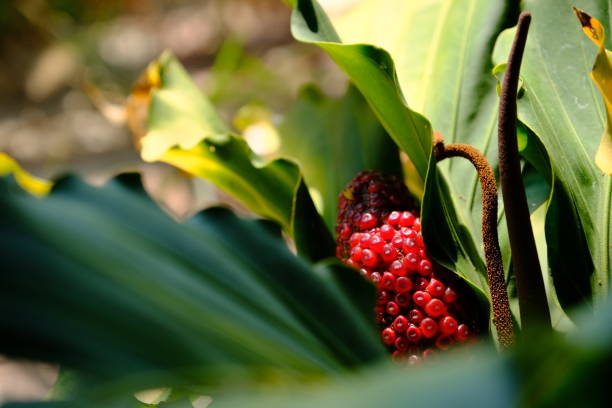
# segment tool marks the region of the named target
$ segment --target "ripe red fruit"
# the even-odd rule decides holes
[[[429,283],[429,284],[426,289],[429,294],[434,297],[438,297],[439,298],[443,296],[446,288],[445,287],[439,280],[432,278]]]
[[[457,331],[458,325],[456,320],[451,316],[446,316],[441,319],[439,323],[439,327],[441,332],[447,335],[451,335],[455,333]]]
[[[435,318],[441,316],[446,312],[446,308],[443,302],[439,299],[435,298],[436,299],[431,299],[425,306],[425,311],[430,317],[434,317]]]
[[[424,308],[427,303],[432,299],[430,295],[426,292],[422,291],[415,291],[413,295],[413,300],[416,305],[422,308]]]
[[[425,337],[430,338],[434,336],[438,330],[438,327],[436,321],[428,317],[424,318],[421,322],[420,327],[422,333]]]
[[[408,319],[407,320],[405,316],[401,315],[397,316],[393,323],[393,328],[394,328],[396,332],[401,332],[405,331],[409,324]]]
[[[469,288],[449,271],[431,261],[424,244],[418,210],[402,181],[395,177],[388,177],[374,171],[366,171],[358,174],[340,195],[336,231],[338,256],[378,287],[378,294],[375,309],[376,320],[380,324],[382,341],[386,344],[395,359],[415,363],[427,358],[438,350],[444,350],[456,342],[465,342],[472,338],[476,329],[474,319],[470,317]]]
[[[382,339],[385,344],[390,345],[394,343],[396,338],[396,334],[394,330],[391,328],[387,328],[382,331],[381,336]]]

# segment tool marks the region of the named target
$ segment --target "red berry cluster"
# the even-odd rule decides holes
[[[409,362],[416,362],[423,358],[428,358],[436,349],[445,350],[453,343],[466,341],[471,338],[473,329],[466,323],[465,312],[458,302],[458,280],[428,257],[420,229],[420,219],[415,211],[397,211],[390,208],[408,207],[412,202],[403,183],[394,177],[386,177],[377,172],[360,172],[340,197],[337,231],[337,248],[338,256],[375,284],[378,289],[377,303],[375,309],[377,322],[381,325],[381,339],[390,349],[394,358],[407,358]]]

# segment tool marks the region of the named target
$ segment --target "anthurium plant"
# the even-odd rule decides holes
[[[125,107],[138,151],[145,162],[162,161],[213,183],[254,214],[246,218],[222,207],[209,208],[181,222],[168,215],[145,193],[138,174],[122,174],[101,187],[92,187],[71,174],[48,183],[30,176],[10,157],[0,155],[0,254],[0,354],[60,364],[60,375],[46,402],[8,404],[4,407],[241,407],[572,406],[602,406],[609,398],[605,380],[612,357],[612,304],[609,299],[612,269],[612,132],[612,63],[609,40],[611,4],[604,0],[534,0],[499,2],[484,0],[384,1],[364,0],[330,16],[315,0],[289,0],[293,38],[324,49],[352,82],[343,97],[331,100],[312,86],[304,88],[279,122],[265,122],[280,139],[276,149],[257,155],[240,130],[223,120],[170,50],[154,60],[136,83]]]

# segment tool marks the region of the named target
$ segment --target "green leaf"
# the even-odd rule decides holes
[[[516,6],[511,2],[480,0],[441,0],[424,4],[412,1],[390,0],[382,8],[378,0],[364,0],[331,16],[331,20],[343,43],[366,43],[380,47],[387,51],[394,62],[401,91],[411,109],[424,115],[430,122],[434,130],[441,133],[446,143],[467,143],[482,151],[496,168],[497,99],[495,78],[490,74],[493,67],[490,57],[494,41],[500,31],[512,21]],[[481,192],[476,172],[470,163],[462,159],[451,159],[440,163],[440,173],[445,177],[461,223],[467,226],[477,244],[481,245]]]
[[[187,172],[210,181],[233,196],[255,213],[279,222],[290,236],[295,238],[298,251],[311,259],[318,260],[334,254],[333,241],[308,194],[303,192],[303,180],[296,163],[283,159],[266,163],[252,151],[244,140],[232,134],[216,113],[213,107],[194,83],[175,57],[167,52],[150,65],[134,88],[129,111],[133,130],[140,139],[142,158],[147,161],[161,160]],[[146,123],[143,130],[138,114],[147,110]]]
[[[559,260],[564,259],[564,255],[583,260],[580,269],[558,273],[553,269],[553,276],[583,275],[579,279],[589,275],[595,305],[600,304],[610,291],[610,274],[612,270],[612,224],[610,220],[612,212],[612,179],[601,172],[595,165],[594,159],[605,124],[605,111],[603,103],[594,84],[588,77],[596,51],[588,39],[582,34],[580,25],[573,14],[572,5],[588,10],[594,15],[609,16],[609,2],[593,0],[572,1],[542,0],[533,1],[527,0],[524,8],[532,13],[533,19],[521,71],[525,92],[519,100],[519,119],[538,136],[548,153],[555,178],[555,190],[567,196],[562,207],[554,206],[550,209],[563,212],[552,213],[546,224],[546,237],[551,238],[562,232],[557,228],[563,228],[564,236],[574,238],[576,253],[566,251],[574,244],[560,245],[549,245],[549,263],[552,269],[563,265]],[[499,36],[494,55],[495,62],[503,62],[507,56],[514,30],[510,30]],[[580,285],[574,292],[573,298],[589,296]],[[579,250],[583,240],[588,247],[590,256]],[[564,217],[568,217],[564,225],[558,224]],[[559,294],[561,298],[565,298],[563,287]]]
[[[377,169],[390,174],[402,174],[398,151],[395,145],[385,132],[357,90],[351,86],[343,97],[336,100],[328,99],[312,86],[303,89],[295,103],[285,115],[278,129],[282,139],[280,155],[296,161],[300,166],[311,192],[315,189],[314,195],[319,197],[323,216],[330,231],[334,231],[337,211],[337,198],[348,182],[360,171],[367,169]]]
[[[299,0],[292,16],[292,34],[299,40],[316,44],[325,50],[347,74],[366,99],[382,124],[399,147],[407,153],[423,180],[427,177],[426,188],[432,188],[436,191],[425,191],[422,204],[424,236],[428,244],[432,244],[430,251],[435,259],[440,261],[488,294],[488,289],[484,275],[484,266],[479,251],[474,243],[474,237],[480,236],[480,228],[468,229],[462,216],[463,211],[457,211],[458,204],[462,199],[462,195],[453,196],[451,191],[439,170],[431,171],[436,162],[431,162],[431,127],[426,119],[406,106],[397,77],[404,66],[399,64],[397,76],[391,55],[383,49],[367,45],[349,45],[341,43],[339,38],[326,15],[316,1]],[[382,7],[369,9],[371,19],[376,20],[378,13],[385,13]],[[471,179],[475,180],[475,170],[467,165]],[[491,76],[491,88],[494,93],[494,80]],[[431,211],[433,207],[444,211]],[[460,173],[461,177],[465,178],[467,173]],[[413,64],[419,64],[418,57]],[[431,36],[428,30],[424,35]],[[482,63],[488,69],[488,63]],[[456,45],[448,45],[449,49]],[[443,240],[436,243],[442,236]],[[499,14],[500,10],[494,9]],[[481,85],[471,84],[476,87]]]
[[[11,180],[2,179],[0,183],[0,210],[3,228],[0,232],[0,253],[3,260],[0,303],[0,349],[2,353],[55,362],[111,380],[117,376],[160,372],[180,378],[207,378],[211,381],[223,381],[223,371],[236,367],[259,374],[264,382],[268,372],[278,371],[288,378],[336,373],[374,361],[384,355],[374,325],[350,308],[352,296],[370,296],[369,292],[349,294],[325,282],[309,264],[289,251],[280,237],[270,233],[257,222],[241,220],[226,209],[214,208],[201,213],[184,224],[178,224],[162,212],[143,192],[138,180],[132,176],[113,181],[102,188],[89,187],[76,178],[61,179],[46,200],[35,199],[20,191]],[[351,338],[351,348],[346,348],[346,338]]]
[[[393,61],[387,52],[377,47],[366,45],[343,45],[324,12],[316,1],[299,0],[292,14],[292,32],[295,38],[304,42],[315,43],[325,50],[348,75],[366,99],[384,127],[400,148],[408,154],[422,180],[426,177],[428,159],[431,152],[432,140],[431,126],[423,116],[409,109],[404,102],[397,80]]]

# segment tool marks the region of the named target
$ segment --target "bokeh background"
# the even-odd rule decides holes
[[[202,180],[188,179],[177,170],[161,164],[143,164],[136,153],[126,121],[124,106],[132,85],[146,66],[164,50],[169,49],[178,57],[227,121],[234,124],[256,151],[265,150],[266,128],[250,127],[249,113],[262,111],[271,122],[279,122],[304,85],[314,83],[329,97],[341,96],[347,88],[347,79],[319,48],[293,41],[289,30],[290,8],[281,0],[0,0],[0,151],[10,155],[29,171],[38,176],[52,179],[69,172],[77,172],[93,183],[101,183],[114,173],[129,170],[141,171],[148,190],[165,208],[178,217],[185,216],[204,206],[221,201],[236,205],[220,192]],[[56,368],[38,363],[12,361],[0,356],[0,401],[43,398],[56,379]],[[337,13],[358,0],[319,0],[329,13]]]

